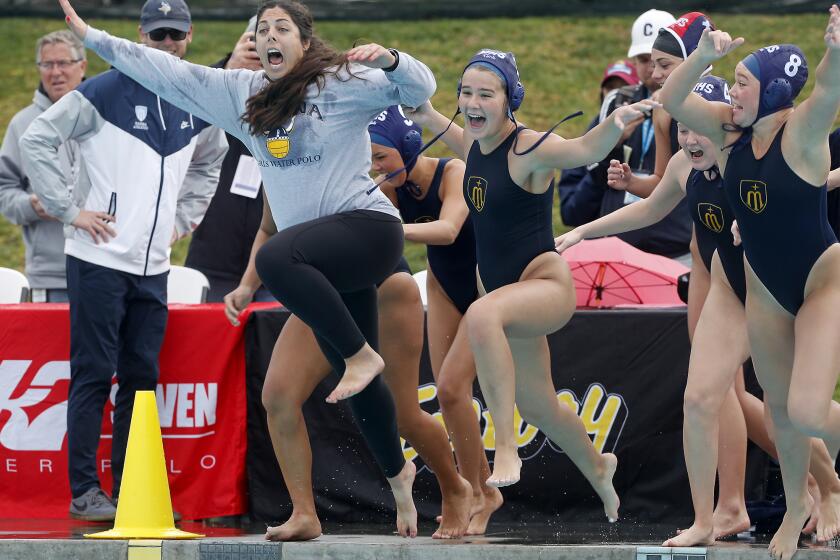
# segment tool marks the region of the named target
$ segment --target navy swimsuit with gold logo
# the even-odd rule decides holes
[[[782,153],[781,142],[784,129],[782,125],[765,156],[757,160],[749,142],[737,143],[729,158],[724,176],[725,190],[738,223],[747,260],[760,280],[778,302],[791,314],[796,315],[804,300],[804,289],[808,276],[816,261],[828,247],[838,241],[827,220],[827,193],[825,184],[819,187],[808,184],[793,172],[785,161]]]
[[[733,219],[733,213],[723,187],[723,182],[716,168],[714,168],[715,176],[714,180],[709,180],[703,171],[693,169],[688,177],[686,185],[686,201],[692,217],[699,252],[707,270],[711,270],[711,265],[714,252],[717,251],[729,284],[741,302],[745,302],[746,292],[743,256],[744,252],[742,246],[734,246],[731,230]]]
[[[487,293],[502,286],[517,282],[527,265],[540,254],[554,250],[552,223],[552,211],[554,187],[553,179],[545,193],[532,195],[514,182],[510,176],[507,157],[516,135],[524,127],[520,127],[487,156],[481,153],[478,142],[473,142],[468,155],[464,180],[464,193],[475,231],[477,260],[480,279]]]
[[[446,294],[462,314],[466,313],[469,306],[477,297],[475,274],[476,259],[475,252],[475,241],[472,224],[468,215],[452,245],[427,245],[427,255],[429,267]],[[400,213],[405,223],[421,223],[439,220],[443,204],[439,192],[445,167],[450,160],[449,158],[440,158],[430,186],[422,199],[414,198],[407,188],[397,188],[396,192]]]

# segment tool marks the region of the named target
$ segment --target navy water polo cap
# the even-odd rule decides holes
[[[708,101],[717,102],[721,102],[731,104],[731,99],[729,93],[728,83],[723,79],[716,76],[708,75],[699,80],[693,89],[693,92],[699,95]]]
[[[509,116],[520,107],[525,95],[525,89],[521,83],[515,58],[512,52],[503,52],[490,49],[482,49],[472,57],[464,68],[464,72],[473,65],[480,65],[496,73],[502,80],[505,86],[509,104]],[[459,79],[458,88],[458,94],[460,97],[461,83]]]
[[[793,107],[793,102],[803,88],[808,78],[808,67],[806,57],[798,46],[791,44],[783,44],[764,47],[748,55],[742,62],[749,72],[759,80],[760,88],[759,106],[756,120],[783,109]]]
[[[704,29],[716,30],[710,19],[704,14],[700,12],[690,12],[681,16],[672,24],[660,29],[652,48],[680,58],[685,59],[697,48]]]
[[[368,126],[371,142],[396,149],[400,154],[405,165],[406,174],[410,173],[416,163],[416,157],[422,146],[422,128],[404,115],[400,106],[394,105],[381,112]]]

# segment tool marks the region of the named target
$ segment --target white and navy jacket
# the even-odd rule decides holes
[[[23,165],[47,212],[69,226],[82,210],[109,212],[115,216],[116,237],[105,243],[96,244],[87,232],[71,227],[65,228],[65,253],[88,262],[137,275],[157,275],[169,270],[169,248],[174,232],[179,237],[188,233],[200,223],[218,183],[219,171],[227,146],[223,132],[160,98],[117,70],[111,70],[82,83],[77,90],[67,94],[34,121],[20,140]],[[77,140],[80,149],[81,167],[76,185],[65,185],[56,155],[59,145],[70,139]]]

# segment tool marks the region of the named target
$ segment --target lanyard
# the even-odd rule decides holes
[[[639,162],[639,167],[642,168],[646,154],[649,150],[654,137],[654,128],[652,124],[652,119],[648,118],[643,122],[642,129],[642,149]]]

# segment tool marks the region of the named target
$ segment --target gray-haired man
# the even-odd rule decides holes
[[[66,94],[76,88],[83,79],[87,65],[84,46],[68,29],[43,35],[36,43],[35,58],[40,76],[40,83],[34,94],[33,103],[17,113],[9,122],[0,152],[0,213],[11,222],[21,226],[25,248],[25,270],[32,292],[32,300],[36,302],[67,302],[63,224],[47,214],[22,168],[18,141],[32,121]],[[78,169],[78,145],[70,140],[58,147],[58,161],[66,185],[73,185]]]

